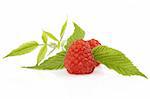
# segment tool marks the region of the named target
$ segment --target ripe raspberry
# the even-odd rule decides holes
[[[97,41],[99,40],[92,39],[90,40],[88,40],[88,42],[91,48],[92,49],[97,46],[102,44]],[[99,66],[99,63],[95,61],[96,66]]]
[[[69,73],[74,74],[87,74],[92,73],[96,65],[94,59],[92,55],[90,46],[87,41],[82,40],[78,40],[74,42],[73,43],[69,48],[65,57],[64,62],[65,67]]]

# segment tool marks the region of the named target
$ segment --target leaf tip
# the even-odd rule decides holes
[[[143,74],[140,76],[142,76],[147,79],[149,78],[145,75]]]
[[[31,67],[22,66],[24,67],[20,67],[22,68],[29,69]]]
[[[30,69],[33,69],[35,67],[33,66],[24,66],[20,68]]]
[[[3,59],[7,58],[9,55],[7,55],[3,57]]]

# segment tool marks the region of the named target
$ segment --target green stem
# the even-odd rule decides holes
[[[49,44],[39,44],[39,46],[47,45],[47,46],[51,47],[51,45]]]
[[[52,49],[47,56],[49,56],[56,48],[56,47]]]
[[[62,35],[60,39],[60,41],[59,39],[57,46],[59,50],[61,43],[62,40],[64,35]]]
[[[60,39],[60,43],[62,41],[63,35]]]
[[[47,56],[49,56],[54,50],[55,52],[56,47],[54,47],[49,53]],[[39,46],[47,45],[48,46],[51,48],[51,45],[49,44],[39,44]]]

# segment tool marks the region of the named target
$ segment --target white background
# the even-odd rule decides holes
[[[136,76],[130,77],[125,77],[120,75],[113,71],[108,69],[103,65],[96,69],[93,74],[77,76],[68,74],[66,70],[56,71],[40,71],[30,70],[19,68],[22,66],[27,66],[34,65],[36,61],[36,57],[39,49],[30,54],[18,57],[14,57],[5,59],[2,59],[2,57],[9,53],[11,50],[24,42],[34,40],[41,42],[42,29],[49,31],[53,33],[59,38],[59,34],[61,26],[68,16],[69,22],[66,33],[65,34],[65,38],[72,33],[73,27],[70,21],[74,21],[77,23],[86,31],[86,35],[85,39],[95,38],[101,41],[102,44],[118,49],[126,54],[134,63],[139,69],[149,77],[150,73],[150,49],[149,45],[150,41],[149,37],[150,31],[150,4],[149,0],[0,0],[0,67],[0,99],[150,99],[150,80],[140,77]]]

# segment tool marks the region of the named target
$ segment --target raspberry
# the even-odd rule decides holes
[[[87,41],[82,40],[78,40],[74,42],[73,43],[69,48],[67,52],[65,57],[64,62],[65,67],[69,73],[74,74],[87,74],[92,73],[96,65],[95,62],[94,58],[93,58],[90,46]]]
[[[88,42],[91,48],[92,49],[97,46],[102,44],[97,41],[99,40],[92,39],[90,40],[88,40]]]
[[[91,48],[92,49],[97,46],[102,44],[97,41],[99,40],[92,39],[90,40],[88,40],[88,42]],[[99,63],[95,61],[96,66],[99,66]]]

